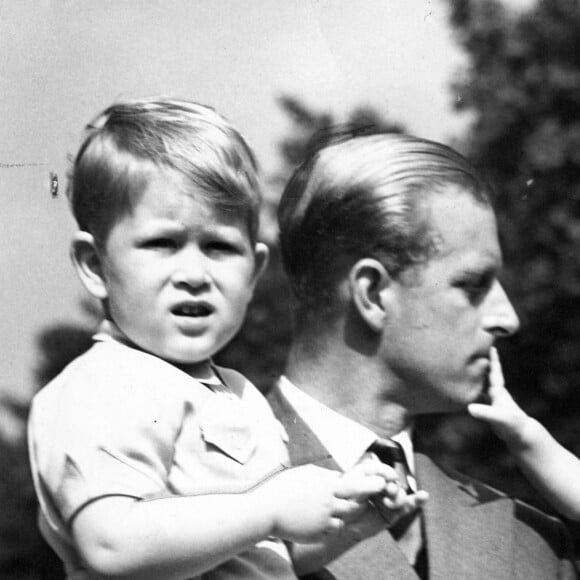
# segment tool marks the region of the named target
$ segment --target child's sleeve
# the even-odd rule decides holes
[[[85,505],[102,497],[123,495],[136,498],[159,497],[171,494],[167,486],[168,474],[173,458],[174,443],[181,426],[184,410],[183,402],[172,396],[155,374],[148,374],[143,385],[125,372],[116,377],[101,371],[85,380],[71,372],[60,384],[38,395],[32,407],[29,426],[29,437],[31,461],[36,486],[45,515],[60,518],[67,526],[72,519]]]

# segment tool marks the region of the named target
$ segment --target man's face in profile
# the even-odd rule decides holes
[[[447,192],[433,196],[427,203],[426,210],[437,250],[428,262],[410,267],[394,282],[391,318],[388,322],[384,350],[389,367],[401,385],[406,407],[413,413],[456,411],[476,400],[484,389],[489,368],[489,352],[497,336],[514,333],[520,323],[497,277],[502,261],[493,209],[452,186]]]

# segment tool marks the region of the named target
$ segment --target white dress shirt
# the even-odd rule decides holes
[[[343,471],[347,471],[353,467],[366,455],[369,446],[379,438],[376,433],[364,426],[334,411],[305,393],[292,384],[286,377],[282,376],[279,382],[279,387],[282,393],[317,437]],[[410,471],[409,484],[412,490],[416,491],[417,487],[414,475],[414,467],[413,446],[411,438],[411,426],[390,438],[401,445]]]

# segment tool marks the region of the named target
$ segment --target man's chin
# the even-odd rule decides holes
[[[478,388],[474,388],[470,393],[466,393],[465,396],[452,402],[454,408],[452,412],[461,412],[466,411],[468,405],[472,403],[490,404],[491,400],[488,393],[487,385],[479,385]]]
[[[487,391],[488,390],[484,390],[471,402],[475,403],[489,405],[491,404],[491,398]]]

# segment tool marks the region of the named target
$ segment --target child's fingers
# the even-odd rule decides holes
[[[345,473],[342,477],[347,477],[370,476],[374,475],[382,477],[387,481],[393,481],[397,479],[396,471],[388,465],[370,457],[366,457],[357,464],[357,465]]]
[[[405,505],[407,496],[406,492],[399,486],[397,486],[396,491],[392,488],[393,493],[389,495],[385,494],[382,499],[383,505],[389,509],[398,511]]]
[[[468,405],[468,412],[475,418],[487,422],[496,432],[501,438],[518,429],[527,416],[511,398],[503,405],[495,404],[491,406],[475,403]]]
[[[407,494],[400,488],[395,496],[384,496],[373,499],[373,503],[388,527],[393,525],[401,518],[415,512],[423,506],[429,499],[428,493],[422,490],[410,495]]]
[[[402,511],[405,514],[415,510],[423,506],[427,501],[429,496],[427,492],[420,490],[413,494],[409,494],[401,488],[399,487],[396,493],[392,495],[383,495],[383,504],[390,509]]]
[[[415,504],[417,508],[424,506],[429,499],[429,493],[424,490],[420,490],[415,493],[413,497],[414,497]]]
[[[507,418],[502,410],[492,406],[478,403],[470,403],[467,408],[468,411],[471,416],[477,419],[486,421],[495,424],[500,424],[506,422]]]
[[[326,527],[322,534],[334,535],[340,533],[344,529],[345,525],[345,521],[340,517],[331,517]]]
[[[351,470],[343,474],[336,484],[334,495],[341,498],[360,500],[366,500],[371,496],[385,491],[386,484],[398,481],[397,473],[392,467],[376,461],[369,459],[362,461]]]
[[[411,494],[407,494],[404,490],[400,489],[399,493],[393,499],[385,496],[384,501],[389,504],[391,508],[399,510],[406,514],[423,506],[427,501],[429,497],[428,492],[421,490]]]
[[[377,496],[371,500],[371,502],[382,521],[384,525],[388,528],[392,526],[402,517],[399,510],[392,508],[389,504],[390,500],[382,496]]]
[[[398,481],[394,482],[388,482],[386,485],[384,494],[385,496],[394,500],[394,498],[398,497],[401,492],[404,493]]]
[[[425,505],[429,499],[429,495],[427,491],[423,490],[419,490],[414,494],[407,496],[408,500],[407,504],[410,510],[419,509]]]
[[[493,346],[490,350],[490,372],[489,376],[490,380],[490,385],[493,387],[497,387],[502,388],[505,386],[505,382],[501,365],[498,352],[496,348]]]
[[[400,498],[398,504],[401,515],[406,515],[419,509],[425,505],[429,498],[428,492],[421,490],[417,492],[409,495],[405,494],[403,498]]]
[[[489,411],[484,405],[479,404],[475,405],[469,411],[474,417],[490,421],[495,421],[502,423],[510,418],[509,415],[513,414],[517,415],[521,413],[521,410],[505,386],[505,382],[500,362],[498,353],[495,347],[490,348],[490,358],[489,387],[488,393],[490,398],[492,407],[505,410],[505,414],[502,410],[497,416],[493,411]]]
[[[365,500],[374,495],[385,491],[385,479],[377,475],[371,475],[365,476],[361,475],[355,476],[350,474],[346,474],[338,480],[334,492],[334,497],[339,498],[353,500]]]
[[[361,502],[343,499],[336,499],[332,512],[332,516],[341,519],[346,523],[358,520],[361,516],[368,508],[368,499]]]
[[[518,416],[524,414],[519,406],[514,400],[511,395],[503,385],[498,383],[491,387],[489,391],[491,401],[490,405],[475,403],[468,405],[468,410],[470,414],[476,418],[491,421],[502,423],[509,420],[514,416]]]
[[[505,388],[505,381],[498,353],[496,348],[493,346],[490,350],[490,360],[489,383],[488,395],[490,396],[492,403],[502,399],[507,395],[509,398],[509,394]]]

